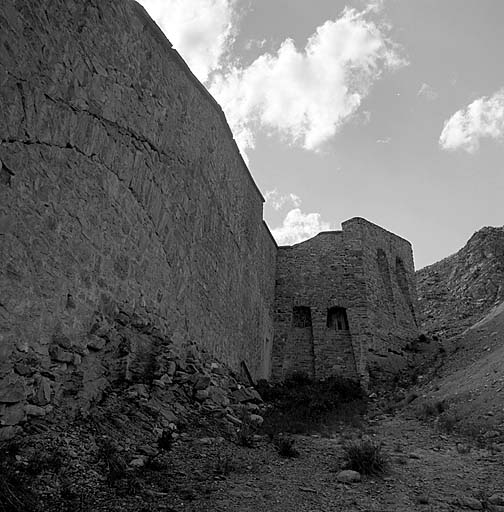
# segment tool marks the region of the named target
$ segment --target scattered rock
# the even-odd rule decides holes
[[[231,423],[235,425],[240,426],[243,424],[242,420],[241,420],[230,414],[226,414],[226,419]]]
[[[140,468],[144,466],[146,461],[146,458],[144,457],[138,457],[134,459],[128,464],[132,467],[136,468]]]
[[[199,389],[201,390],[197,390],[194,396],[195,396],[195,399],[201,402],[209,398],[209,391],[206,389]]]
[[[263,421],[264,421],[263,417],[257,414],[250,414],[249,419],[249,420],[254,426],[258,426],[262,425]]]
[[[339,482],[346,483],[351,483],[360,482],[361,480],[361,474],[358,472],[351,470],[343,470],[338,473],[336,478]]]
[[[198,375],[194,382],[193,389],[197,391],[198,390],[205,390],[209,387],[211,383],[211,379],[209,376],[203,375]]]
[[[105,346],[106,344],[106,340],[93,334],[92,334],[88,336],[86,345],[89,350],[96,351],[102,350]]]
[[[63,349],[58,345],[52,345],[49,350],[49,354],[52,359],[58,362],[67,363],[72,363],[74,354]]]

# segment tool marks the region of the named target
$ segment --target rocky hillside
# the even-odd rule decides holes
[[[484,227],[473,235],[462,249],[455,254],[417,272],[417,283],[419,306],[423,328],[430,335],[436,334],[446,339],[461,333],[484,317],[490,310],[504,299],[504,227]]]

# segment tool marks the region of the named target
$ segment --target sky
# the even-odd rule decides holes
[[[480,227],[504,225],[504,68],[502,64],[504,4],[503,0],[347,0],[140,0],[194,73],[221,105],[244,159],[265,198],[264,217],[279,245],[290,245],[312,237],[320,231],[341,228],[341,222],[356,216],[365,218],[411,241],[417,270],[458,251]]]

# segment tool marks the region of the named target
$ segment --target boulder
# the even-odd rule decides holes
[[[351,483],[360,482],[361,480],[361,475],[359,472],[351,470],[342,470],[344,471],[340,471],[337,475],[337,479],[339,482],[346,483]]]

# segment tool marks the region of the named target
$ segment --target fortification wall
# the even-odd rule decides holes
[[[0,55],[0,285],[0,415],[13,404],[25,404],[43,391],[42,406],[50,403],[61,383],[74,379],[72,386],[96,380],[103,389],[111,370],[100,366],[100,356],[90,369],[89,334],[97,318],[113,320],[124,316],[161,342],[184,348],[191,339],[235,369],[243,359],[255,377],[268,370],[263,354],[272,338],[272,310],[276,246],[261,218],[263,200],[242,159],[220,108],[196,79],[140,5],[130,0],[12,2],[1,0],[0,5],[1,44]],[[103,348],[94,341],[93,354]]]
[[[292,373],[300,371],[321,378],[336,372],[351,377],[357,377],[351,334],[363,330],[362,321],[365,316],[365,304],[364,283],[359,275],[358,264],[352,254],[347,254],[345,236],[344,232],[323,232],[311,239],[290,247],[280,247],[278,251],[277,264],[275,307],[275,337],[273,355],[273,377],[282,379]],[[350,330],[349,334],[328,327],[328,309],[335,306],[346,307]],[[302,322],[305,327],[297,326],[298,322],[296,316],[303,315],[303,311],[297,308],[309,308],[309,318]]]
[[[360,346],[361,352],[358,357],[361,361],[361,365],[367,364],[369,371],[375,374],[386,372],[394,373],[405,365],[407,356],[403,349],[410,342],[418,338],[419,333],[416,317],[417,301],[413,257],[411,244],[406,240],[362,218],[354,218],[341,224],[345,232],[352,232],[354,238],[361,240],[362,271],[365,276],[367,304],[367,318],[366,343]]]
[[[406,364],[405,345],[419,336],[416,321],[416,300],[412,251],[409,242],[361,218],[355,218],[342,223],[342,231],[321,233],[313,238],[291,247],[279,247],[277,262],[275,320],[275,340],[273,354],[273,377],[282,379],[292,372],[301,371],[317,377],[324,377],[335,373],[367,382],[370,374],[395,372]],[[340,326],[332,318],[333,314],[347,316]],[[339,314],[335,307],[343,309]]]

